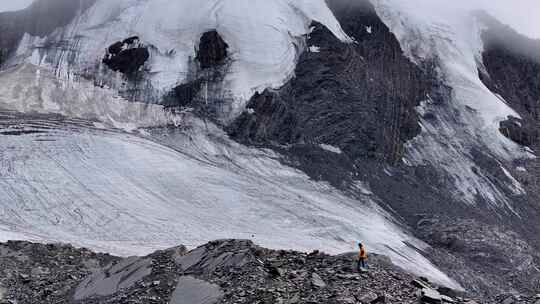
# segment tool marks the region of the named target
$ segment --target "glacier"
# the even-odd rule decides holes
[[[47,119],[47,114],[22,114],[15,112],[1,112],[0,117],[0,240],[5,241],[14,237],[38,241],[68,242],[98,250],[124,255],[141,254],[181,244],[193,247],[214,239],[233,238],[251,239],[259,244],[275,248],[306,250],[322,249],[332,254],[354,250],[357,240],[363,240],[372,251],[389,255],[395,263],[410,271],[429,276],[438,282],[458,288],[457,284],[433,266],[418,250],[427,249],[427,245],[411,236],[375,203],[376,199],[368,190],[363,197],[352,198],[324,183],[311,181],[304,173],[281,164],[278,156],[270,151],[248,148],[231,141],[215,126],[190,115],[182,116],[182,124],[173,128],[163,127],[148,128],[136,135],[113,129],[99,129],[81,121]],[[15,130],[23,134],[12,135]]]

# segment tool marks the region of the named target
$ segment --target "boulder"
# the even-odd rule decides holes
[[[175,261],[178,266],[182,268],[184,272],[191,273],[211,273],[218,268],[238,268],[256,260],[253,251],[250,249],[255,249],[254,244],[250,241],[244,241],[222,240],[213,242],[195,249],[185,254],[176,256]]]
[[[357,299],[360,303],[365,304],[369,304],[376,300],[378,297],[379,296],[375,293],[373,292],[369,292],[364,294],[356,296]]]
[[[431,304],[438,304],[442,303],[442,298],[441,294],[437,291],[433,289],[429,288],[426,288],[421,291],[421,301],[422,303]]]
[[[455,303],[456,301],[452,298],[448,296],[444,295],[441,295],[441,300],[446,303]]]
[[[428,289],[431,287],[428,284],[423,281],[415,279],[416,280],[411,281],[411,284],[416,287],[420,289]]]
[[[94,297],[110,296],[114,294],[119,290],[131,287],[136,283],[151,273],[152,260],[148,259],[139,258],[131,257],[133,258],[128,258],[117,264],[108,268],[96,271],[90,276],[85,279],[75,290],[74,299],[78,301]]]
[[[311,282],[313,286],[319,288],[323,288],[327,286],[325,282],[317,273],[313,273],[311,278]]]

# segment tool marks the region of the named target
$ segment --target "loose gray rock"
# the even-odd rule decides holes
[[[416,287],[409,282],[419,279],[389,263],[387,258],[372,254],[370,261],[370,273],[356,274],[351,267],[357,257],[355,253],[332,256],[317,251],[310,254],[292,251],[264,249],[246,240],[221,240],[208,243],[190,251],[182,246],[156,252],[145,257],[122,258],[96,254],[84,249],[78,249],[68,245],[48,245],[17,242],[0,243],[0,288],[5,288],[4,299],[0,299],[0,304],[11,303],[24,304],[47,303],[94,304],[254,304],[313,304],[318,303],[341,304],[413,303],[502,304],[510,295],[505,294],[488,299],[480,299],[476,302],[452,294],[457,293],[424,281]],[[522,295],[518,304],[534,304],[538,299],[534,296]],[[446,295],[439,293],[437,289],[448,291]],[[279,276],[269,269],[279,269]]]

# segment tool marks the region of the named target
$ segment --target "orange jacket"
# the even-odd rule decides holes
[[[359,253],[358,255],[360,259],[367,259],[367,255],[366,251],[364,247],[361,247],[360,251],[359,249]]]

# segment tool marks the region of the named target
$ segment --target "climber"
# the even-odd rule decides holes
[[[359,248],[358,258],[357,269],[358,271],[365,270],[367,267],[367,254],[363,244],[361,243],[358,244]]]

